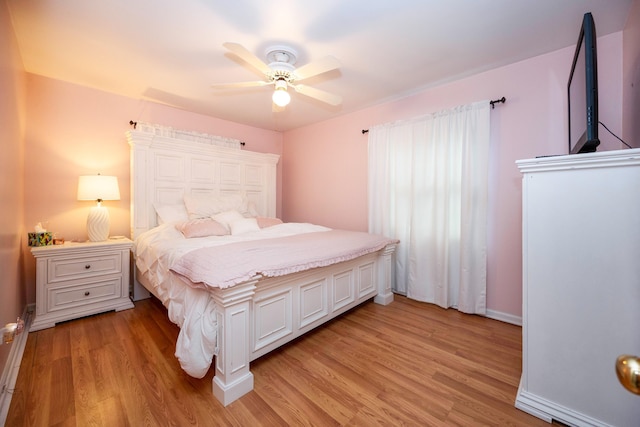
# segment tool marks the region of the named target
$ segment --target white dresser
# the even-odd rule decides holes
[[[555,419],[570,425],[640,426],[640,396],[630,393],[618,382],[615,371],[615,359],[622,354],[640,355],[640,149],[634,149],[523,160],[516,162],[523,175],[523,371],[515,407],[549,421]]]
[[[88,242],[82,243],[68,242],[62,245],[56,245],[33,247],[31,251],[36,260],[36,312],[29,331],[34,331],[55,326],[56,323],[102,312],[113,310],[117,311],[134,307],[129,295],[130,291],[130,252],[132,241],[123,237],[100,242]]]

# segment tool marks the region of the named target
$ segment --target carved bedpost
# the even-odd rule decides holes
[[[378,288],[378,293],[374,298],[374,302],[383,305],[388,305],[393,301],[394,297],[392,291],[392,286],[394,278],[394,260],[393,256],[396,248],[396,244],[388,244],[379,255],[377,264],[378,272],[377,276],[378,280],[377,286]]]
[[[212,295],[216,305],[218,352],[215,359],[215,375],[212,382],[213,394],[222,404],[226,406],[253,389],[253,375],[249,369],[250,364],[251,308],[251,301],[255,292],[257,280],[253,280],[225,289],[212,291]]]
[[[126,134],[127,140],[130,147],[130,196],[131,200],[130,217],[130,236],[133,241],[142,233],[155,225],[149,223],[150,216],[155,214],[148,211],[153,208],[152,202],[148,200],[148,193],[146,183],[148,179],[148,170],[147,165],[149,161],[149,150],[153,139],[151,135],[129,130]],[[134,258],[132,259],[131,266],[133,281],[131,292],[134,301],[145,299],[151,296],[150,292],[140,283],[137,277],[137,271]]]

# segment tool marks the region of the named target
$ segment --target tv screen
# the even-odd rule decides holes
[[[600,142],[598,136],[598,103],[597,70],[596,34],[594,21],[591,13],[586,13],[583,18],[568,83],[568,104],[569,154],[575,154],[595,151]]]

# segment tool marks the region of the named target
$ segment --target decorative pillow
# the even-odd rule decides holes
[[[187,210],[184,204],[166,205],[163,206],[154,204],[154,208],[155,208],[158,219],[158,224],[160,225],[165,223],[176,222],[180,222],[187,221],[189,217]]]
[[[238,220],[245,219],[242,214],[235,210],[230,210],[213,215],[212,218],[221,224],[226,227],[229,232],[231,231],[230,226],[231,223]]]
[[[241,211],[246,209],[246,202],[241,195],[230,195],[218,197],[195,196],[185,195],[184,200],[189,217],[189,219],[202,218],[210,217],[221,212],[233,210]]]
[[[211,218],[199,218],[176,224],[176,228],[187,238],[191,238],[213,236],[223,236],[229,234],[227,228],[218,222]]]
[[[243,218],[232,222],[229,224],[232,235],[237,235],[260,230],[256,218]]]
[[[257,223],[260,229],[261,228],[265,228],[284,223],[281,219],[277,218],[265,217],[256,217]]]

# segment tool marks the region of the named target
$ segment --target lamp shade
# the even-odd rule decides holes
[[[77,199],[80,200],[120,200],[120,196],[117,178],[116,176],[93,175],[79,176]]]

